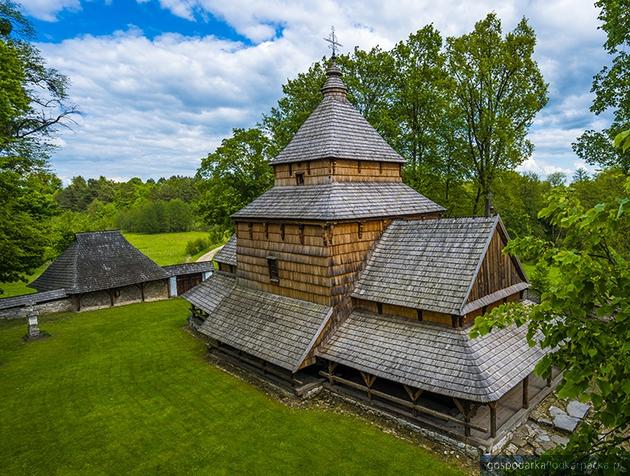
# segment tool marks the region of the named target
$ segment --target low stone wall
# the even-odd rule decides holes
[[[66,297],[64,298],[34,305],[33,307],[36,312],[40,314],[45,314],[61,312],[66,312],[76,310],[70,297]],[[0,319],[14,319],[26,317],[26,307],[16,307],[14,308],[0,310]]]

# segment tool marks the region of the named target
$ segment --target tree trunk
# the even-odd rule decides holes
[[[489,217],[493,215],[493,204],[492,195],[491,191],[487,190],[484,193],[484,213],[486,217]]]
[[[481,187],[478,185],[475,199],[473,207],[472,215],[475,216],[477,215],[478,206],[480,198],[481,191]]]

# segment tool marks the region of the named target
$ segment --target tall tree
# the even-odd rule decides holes
[[[590,164],[603,167],[618,166],[626,174],[630,174],[630,149],[616,148],[612,145],[614,137],[630,125],[630,0],[597,0],[594,5],[600,9],[599,19],[602,23],[600,27],[606,33],[607,37],[604,47],[605,51],[612,57],[612,64],[604,67],[594,78],[591,92],[596,94],[590,110],[599,115],[606,111],[613,111],[613,122],[610,127],[601,131],[588,130],[580,136],[572,146],[578,156]]]
[[[474,209],[475,214],[480,197],[484,203],[484,213],[490,216],[492,207],[492,187],[498,171],[513,169],[531,155],[533,146],[526,136],[536,114],[547,102],[547,86],[533,57],[536,40],[534,31],[523,18],[514,30],[503,37],[500,19],[493,13],[476,24],[473,32],[456,38],[449,38],[447,48],[448,66],[452,82],[452,94],[455,108],[467,123],[461,137],[467,147],[467,159],[477,184],[477,196]]]
[[[272,170],[268,163],[272,149],[271,142],[260,129],[234,129],[232,137],[223,140],[220,146],[212,153],[203,159],[196,176],[199,180],[200,198],[198,204],[198,210],[207,223],[221,225],[227,228],[231,226],[230,216],[272,186],[273,182]]]
[[[0,229],[0,282],[9,282],[24,278],[43,262],[45,249],[49,243],[49,237],[45,229],[47,218],[53,214],[55,205],[52,196],[60,185],[54,176],[47,171],[47,159],[51,146],[49,139],[59,126],[64,124],[75,109],[67,105],[67,79],[56,71],[47,67],[38,50],[28,42],[33,32],[32,28],[15,4],[6,0],[0,0],[0,116]]]

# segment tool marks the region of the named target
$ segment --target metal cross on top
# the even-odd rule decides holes
[[[342,47],[343,45],[338,42],[336,37],[335,32],[334,26],[332,26],[330,35],[326,38],[323,39],[331,45],[328,47],[332,49],[332,57],[335,58],[336,56],[337,51],[337,47]]]

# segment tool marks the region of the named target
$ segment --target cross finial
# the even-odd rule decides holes
[[[331,27],[331,32],[328,37],[323,39],[327,42],[330,43],[329,48],[331,48],[332,52],[332,58],[335,58],[336,56],[337,51],[337,47],[342,47],[343,45],[338,42],[337,39],[335,32],[334,26]]]

